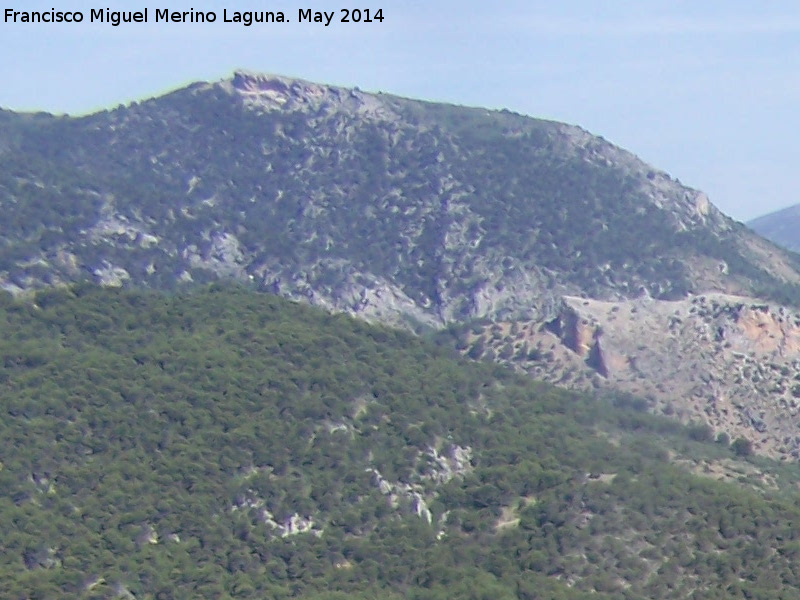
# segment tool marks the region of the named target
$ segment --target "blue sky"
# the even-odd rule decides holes
[[[577,1],[547,2],[530,1],[484,2],[370,0],[356,3],[307,0],[146,3],[111,7],[132,10],[161,8],[217,11],[217,24],[45,25],[0,24],[0,107],[77,114],[153,96],[195,80],[220,80],[238,67],[426,99],[509,109],[530,115],[577,124],[626,148],[685,183],[707,191],[715,205],[741,221],[800,201],[800,3],[788,2]],[[297,8],[330,11],[349,6],[383,10],[384,23],[313,25],[297,23]],[[223,10],[282,10],[292,23],[244,26],[220,23]],[[13,5],[6,0],[0,9],[82,11],[109,6],[80,0],[30,0]]]

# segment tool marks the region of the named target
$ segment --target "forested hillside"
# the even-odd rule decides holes
[[[686,427],[645,414],[645,403],[632,398],[586,398],[525,380],[498,366],[465,363],[423,340],[245,290],[216,287],[172,296],[88,287],[45,291],[26,301],[0,297],[0,490],[0,598],[386,598],[433,599],[794,598],[800,585],[800,510],[795,499],[796,468],[746,460],[747,442],[712,441],[708,427]]]

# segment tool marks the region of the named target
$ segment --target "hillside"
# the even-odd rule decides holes
[[[0,113],[0,286],[11,292],[76,281],[170,289],[184,282],[235,278],[290,298],[384,322],[438,327],[472,318],[542,317],[564,293],[608,300],[632,298],[644,290],[655,298],[681,299],[691,292],[719,291],[798,303],[798,261],[720,213],[702,193],[688,188],[633,155],[577,127],[499,111],[435,104],[272,76],[240,72],[220,83],[199,83],[155,99],[80,118]]]
[[[708,427],[681,425],[643,413],[645,404],[630,397],[581,397],[527,380],[501,367],[455,360],[447,351],[406,334],[325,313],[271,296],[219,286],[173,296],[83,286],[40,293],[26,302],[0,296],[0,395],[3,399],[0,460],[0,595],[4,598],[340,598],[477,599],[792,598],[799,586],[797,468],[749,458],[746,441],[712,443]]]
[[[581,390],[609,389],[620,390],[646,398],[654,411],[686,421],[703,421],[715,432],[751,440],[757,452],[793,462],[800,458],[800,348],[800,313],[795,309],[752,298],[710,293],[676,301],[660,301],[644,296],[630,301],[610,302],[565,296],[551,319],[527,321],[500,321],[468,324],[451,328],[442,336],[468,356],[506,363],[534,378]]]
[[[800,205],[796,205],[757,218],[747,223],[748,227],[778,245],[795,252],[800,252],[800,236],[798,232],[800,228]]]

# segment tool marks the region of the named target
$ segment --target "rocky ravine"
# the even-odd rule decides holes
[[[549,318],[538,321],[496,323],[474,331],[461,344],[465,352],[507,362],[536,377],[578,389],[616,388],[650,399],[655,411],[709,424],[715,433],[726,432],[733,438],[742,436],[752,440],[756,451],[783,458],[800,458],[800,311],[750,298],[719,294],[705,294],[677,301],[659,301],[646,296],[622,302],[607,302],[566,296]]]

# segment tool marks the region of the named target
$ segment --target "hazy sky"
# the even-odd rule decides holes
[[[0,21],[0,107],[22,110],[39,109],[77,114],[153,96],[195,80],[219,80],[239,67],[420,98],[500,108],[577,124],[630,150],[689,185],[703,189],[720,208],[737,219],[747,219],[800,201],[800,3],[720,1],[533,1],[369,0],[356,3],[304,0],[206,2],[188,0],[166,4],[126,3],[125,10],[149,9],[149,24],[16,25]],[[231,11],[260,10],[283,11],[291,23],[247,26],[221,22],[223,7]],[[6,1],[2,10],[83,10],[87,22],[90,9],[109,6],[80,0]],[[215,10],[218,16],[217,24],[152,23],[156,7],[177,10]],[[339,24],[338,9],[350,6],[383,10],[383,23]],[[297,23],[298,8],[338,13],[330,27]]]

